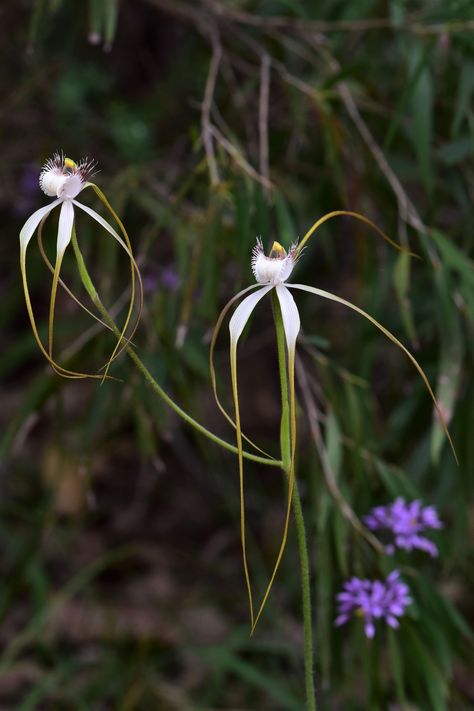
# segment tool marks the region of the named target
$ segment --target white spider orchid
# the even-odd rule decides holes
[[[381,236],[398,249],[401,248],[389,238],[369,219],[357,213],[345,211],[335,211],[325,215],[312,226],[299,245],[295,242],[287,252],[278,242],[273,242],[269,255],[265,255],[262,242],[259,238],[252,254],[252,269],[257,283],[241,291],[229,301],[220,314],[211,343],[210,361],[211,379],[215,397],[219,408],[236,430],[239,463],[241,535],[244,571],[248,592],[252,632],[256,625],[265,605],[283,554],[287,538],[295,476],[294,468],[296,444],[295,371],[295,356],[296,342],[300,327],[299,313],[291,291],[304,291],[340,304],[363,316],[404,352],[419,373],[432,399],[439,418],[457,461],[456,453],[443,416],[426,375],[417,361],[405,346],[390,332],[373,317],[358,306],[328,291],[307,285],[287,283],[308,239],[321,224],[335,216],[344,215],[354,217],[372,227]],[[287,348],[287,370],[289,390],[290,458],[288,473],[288,490],[285,521],[280,547],[272,573],[257,614],[254,615],[252,591],[247,563],[245,535],[245,513],[242,438],[258,449],[241,431],[237,375],[237,347],[239,339],[257,304],[273,289],[277,295]],[[217,337],[226,314],[231,306],[244,295],[253,290],[257,290],[245,297],[236,309],[229,322],[230,340],[230,360],[232,389],[235,411],[235,420],[226,412],[217,395],[213,355]]]
[[[57,373],[66,377],[95,377],[103,379],[106,375],[90,375],[69,370],[59,365],[53,358],[53,334],[55,303],[58,284],[62,286],[76,302],[98,321],[101,321],[85,307],[71,292],[60,279],[61,266],[66,249],[73,238],[75,227],[75,207],[86,213],[117,240],[130,258],[131,268],[131,299],[125,325],[122,330],[122,338],[130,321],[136,298],[135,280],[138,275],[141,311],[142,295],[140,274],[132,253],[130,241],[122,223],[99,188],[89,181],[95,171],[95,162],[85,159],[77,163],[60,153],[56,153],[42,168],[39,178],[39,186],[47,196],[57,198],[45,206],[39,209],[30,216],[20,231],[20,265],[27,309],[35,338],[42,352]],[[41,253],[53,275],[49,314],[48,348],[44,346],[39,336],[28,288],[26,261],[27,249],[31,239],[37,230]],[[41,243],[41,230],[43,222],[52,211],[60,205],[57,239],[56,259],[54,269],[47,259]],[[79,194],[87,187],[91,187],[115,219],[123,235],[123,239],[111,225],[96,212],[76,199]],[[106,368],[117,355],[121,340],[116,346]]]

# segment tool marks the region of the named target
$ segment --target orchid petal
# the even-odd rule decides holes
[[[230,358],[232,389],[235,409],[236,438],[237,442],[239,469],[240,524],[242,552],[244,572],[249,600],[251,628],[254,629],[253,598],[247,561],[246,544],[245,513],[244,479],[243,462],[242,435],[241,429],[237,377],[237,344],[242,332],[258,302],[274,287],[269,285],[246,297],[235,311],[229,324],[230,338]]]
[[[62,199],[57,199],[44,207],[37,210],[28,218],[20,232],[19,238],[20,240],[20,250],[23,258],[26,253],[27,247],[34,233],[41,221],[43,219],[58,205],[62,202]]]
[[[41,228],[38,236],[41,240],[41,230],[42,224],[53,208],[60,204],[64,200],[58,199],[49,204],[48,206],[37,211],[27,220],[20,233],[20,267],[26,304],[26,308],[35,340],[39,348],[46,359],[56,373],[64,378],[93,378],[102,379],[101,375],[93,375],[86,373],[81,373],[65,368],[55,361],[46,349],[41,340],[38,330],[28,287],[28,278],[26,264],[26,249],[37,227]]]
[[[24,225],[20,233],[20,267],[25,300],[28,314],[34,337],[37,344],[41,351],[57,374],[67,378],[99,377],[75,372],[67,369],[61,366],[49,355],[40,338],[29,293],[26,262],[26,251],[29,243],[35,231],[55,207],[64,201],[61,199],[56,199],[48,205],[38,210],[30,216]]]
[[[244,299],[235,311],[230,321],[229,326],[231,344],[231,348],[236,349],[238,341],[253,311],[258,303],[263,297],[267,293],[275,286],[269,285],[263,287],[257,292],[250,295]]]
[[[73,204],[77,206],[95,220],[107,231],[114,237],[126,252],[130,258],[132,257],[131,253],[125,242],[123,240],[112,226],[94,210],[76,200],[72,200]]]
[[[124,325],[121,331],[121,335],[110,357],[104,372],[104,379],[106,378],[109,367],[114,358],[118,356],[125,346],[122,342],[130,321],[135,302],[135,272],[137,276],[139,285],[139,303],[138,314],[135,322],[128,337],[128,342],[132,339],[139,322],[143,306],[143,289],[140,271],[133,255],[130,240],[123,224],[100,189],[94,183],[87,183],[85,187],[92,187],[98,196],[117,222],[124,236],[125,242],[118,234],[99,214],[87,206],[73,199],[73,203],[88,214],[115,238],[125,251],[130,258],[131,270],[131,296],[130,303]]]
[[[217,405],[221,412],[227,420],[234,428],[236,427],[234,419],[231,417],[222,404],[217,392],[217,383],[214,362],[214,354],[216,342],[224,320],[230,307],[245,294],[254,289],[262,288],[260,284],[254,284],[241,291],[229,300],[222,310],[218,317],[211,340],[209,362],[211,383],[215,400]],[[274,460],[274,458],[258,446],[242,432],[242,437],[255,449],[268,458]]]
[[[300,319],[298,310],[293,297],[284,284],[280,284],[276,286],[276,292],[279,300],[284,328],[288,351],[289,354],[295,350],[297,337],[300,329]]]
[[[50,301],[48,336],[48,353],[52,359],[53,342],[54,322],[55,305],[57,290],[61,267],[66,247],[70,243],[71,239],[74,220],[74,208],[70,201],[66,199],[61,206],[59,219],[57,239],[57,253],[53,276]]]
[[[72,379],[87,378],[87,377],[101,379],[102,376],[81,373],[69,370],[58,364],[50,355],[44,346],[40,338],[35,318],[28,287],[28,283],[26,263],[26,252],[21,249],[20,256],[20,264],[25,300],[28,314],[34,337],[39,348],[56,373],[63,377]],[[48,214],[46,211],[46,215],[43,212],[43,218]]]
[[[321,297],[344,305],[363,316],[380,330],[383,334],[403,351],[407,356],[418,372],[423,382],[431,397],[456,461],[458,464],[458,460],[455,448],[442,412],[439,406],[435,395],[424,371],[418,362],[406,347],[387,329],[373,317],[362,309],[350,302],[330,292],[310,286],[298,284],[287,284],[287,288],[297,289],[309,292]]]
[[[288,475],[288,491],[285,520],[280,547],[269,582],[266,589],[252,627],[253,632],[264,609],[274,581],[286,546],[287,541],[295,477],[296,431],[295,375],[295,356],[296,342],[300,327],[300,319],[298,309],[292,296],[284,284],[276,285],[276,291],[280,307],[288,354],[288,383],[290,418],[290,465]]]
[[[63,289],[76,303],[81,308],[91,317],[104,327],[111,331],[112,331],[111,326],[101,319],[95,314],[78,298],[61,278],[59,278],[58,283]],[[42,239],[41,230],[42,225],[41,223],[38,232],[38,242],[39,250],[44,262],[51,274],[54,274],[54,268],[45,252]]]
[[[74,208],[70,200],[65,200],[61,207],[59,219],[57,239],[57,255],[62,258],[66,248],[71,241],[73,222],[74,224]]]

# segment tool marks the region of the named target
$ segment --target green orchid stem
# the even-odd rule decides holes
[[[172,410],[200,433],[218,445],[234,454],[238,454],[238,448],[215,435],[195,420],[180,407],[172,399],[158,383],[134,350],[130,343],[126,342],[123,348],[127,353],[156,395],[162,399]],[[90,276],[78,244],[75,228],[73,228],[71,241],[75,254],[79,272],[82,282],[92,301],[101,314],[104,320],[110,327],[117,338],[123,341],[123,336],[101,301]],[[272,460],[243,451],[243,456],[255,462],[271,466],[282,467],[282,461]]]
[[[316,700],[314,678],[314,661],[313,638],[310,582],[307,540],[304,520],[299,492],[296,480],[295,481],[292,499],[292,505],[296,528],[300,563],[302,600],[305,646],[305,676],[306,702],[308,711],[316,711]],[[275,289],[272,293],[273,310],[277,339],[282,406],[282,416],[280,437],[281,445],[281,456],[285,473],[288,478],[290,473],[291,451],[289,412],[289,399],[286,360],[286,350],[285,335],[279,302]]]

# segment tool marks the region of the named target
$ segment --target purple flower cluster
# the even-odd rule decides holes
[[[432,506],[423,507],[419,500],[406,503],[403,498],[397,498],[394,502],[386,506],[375,507],[364,519],[367,526],[372,530],[388,530],[394,537],[394,542],[385,547],[388,554],[393,554],[396,547],[410,551],[414,549],[419,549],[428,553],[432,556],[437,556],[438,550],[435,544],[420,534],[426,529],[441,529],[443,525],[438,516],[436,509]]]
[[[334,625],[339,626],[347,622],[354,615],[363,618],[365,633],[368,638],[373,638],[375,631],[375,620],[383,618],[390,627],[395,628],[399,626],[398,618],[404,614],[405,609],[412,601],[409,595],[409,590],[407,585],[399,580],[399,571],[393,571],[387,578],[385,582],[377,580],[373,581],[354,578],[344,584],[344,590],[337,595],[338,605],[338,614]]]

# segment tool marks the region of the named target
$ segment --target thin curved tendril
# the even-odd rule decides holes
[[[314,223],[304,236],[298,246],[296,255],[298,256],[313,233],[323,224],[327,221],[335,217],[342,216],[347,216],[352,217],[368,225],[378,233],[382,238],[399,251],[406,253],[413,257],[420,259],[420,256],[413,252],[412,252],[401,246],[389,237],[373,222],[368,218],[363,215],[356,212],[343,210],[337,210],[325,214]]]
[[[62,263],[64,255],[64,252],[60,252],[57,256],[55,267],[54,267],[50,301],[49,319],[48,330],[48,350],[51,360],[53,356],[53,340],[54,320],[55,306],[58,282]]]
[[[58,283],[69,296],[90,316],[100,324],[109,330],[112,331],[111,327],[106,322],[102,320],[82,303],[79,299],[59,276]],[[44,247],[42,237],[42,231],[44,222],[44,218],[39,225],[37,237],[39,250],[45,264],[51,273],[54,274],[54,268],[47,256]]]
[[[291,288],[298,289],[312,293],[321,297],[344,305],[362,315],[380,330],[384,335],[404,352],[415,367],[423,381],[424,384],[430,395],[446,436],[448,440],[456,462],[459,463],[456,451],[447,425],[437,400],[426,375],[420,364],[405,346],[387,329],[373,317],[362,309],[354,304],[332,293],[317,288],[299,284],[286,284],[287,288]]]
[[[237,365],[236,361],[237,355],[236,347],[231,342],[230,357],[232,387],[235,409],[235,418],[236,438],[238,453],[239,477],[240,518],[241,541],[244,572],[249,601],[251,632],[254,628],[254,622],[253,599],[247,560],[246,545],[245,514],[244,472],[242,438],[237,380]]]
[[[23,287],[27,311],[35,340],[42,353],[56,373],[62,377],[73,379],[89,378],[98,379],[103,379],[100,375],[81,373],[69,370],[58,364],[49,354],[43,344],[39,335],[29,292],[27,279],[26,256],[26,250],[20,250],[20,267]]]
[[[214,354],[216,342],[222,326],[223,321],[230,307],[245,294],[250,291],[262,286],[259,284],[255,284],[243,290],[229,300],[220,313],[214,329],[210,345],[210,371],[211,383],[215,400],[220,411],[231,425],[236,429],[236,423],[223,406],[218,396],[216,375],[214,363]],[[262,449],[242,432],[242,438],[255,449],[270,459],[274,460],[275,458]]]
[[[121,220],[99,187],[92,183],[86,184],[91,186],[96,194],[111,214],[120,228],[129,252],[131,275],[131,294],[130,303],[125,322],[121,332],[120,338],[117,342],[104,372],[103,378],[106,378],[110,365],[117,355],[123,351],[128,341],[132,339],[138,326],[141,316],[143,308],[143,286],[140,272],[137,264],[133,256],[132,246],[127,232]],[[138,313],[135,322],[127,339],[124,338],[127,329],[130,322],[135,304],[136,296],[135,273],[138,280],[139,288],[139,304]]]
[[[292,500],[295,480],[296,429],[295,385],[295,349],[288,353],[288,368],[289,388],[290,410],[290,445],[291,449],[290,468],[288,479],[288,496],[284,527],[280,548],[276,559],[271,577],[266,589],[264,595],[253,624],[251,632],[253,634],[265,606],[275,579],[287,542]]]

